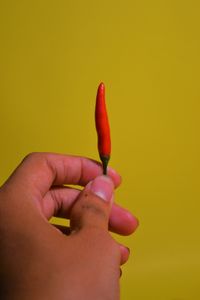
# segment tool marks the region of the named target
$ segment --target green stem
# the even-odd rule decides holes
[[[107,168],[110,157],[111,156],[108,156],[100,155],[100,158],[102,162],[103,172],[104,175],[107,175]]]

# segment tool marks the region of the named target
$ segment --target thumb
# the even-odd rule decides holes
[[[113,197],[114,185],[111,179],[107,176],[102,175],[102,176],[97,177],[92,181],[88,183],[83,191],[79,195],[71,211],[70,218],[70,226],[72,231],[77,231],[86,227],[108,229],[109,215],[113,201]]]

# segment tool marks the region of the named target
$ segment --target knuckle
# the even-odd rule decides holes
[[[29,153],[23,158],[22,162],[24,162],[28,160],[28,161],[36,158],[39,156],[40,156],[41,153],[37,152],[31,152]]]
[[[47,153],[41,152],[31,152],[27,154],[23,159],[21,163],[21,164],[25,162],[36,161],[43,161],[47,159]]]

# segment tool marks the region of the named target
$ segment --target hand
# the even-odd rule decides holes
[[[110,235],[108,229],[119,234],[127,235],[132,233],[137,228],[137,220],[127,211],[113,203],[113,191],[121,182],[120,176],[113,170],[109,168],[108,176],[99,176],[102,172],[100,164],[87,158],[46,153],[34,153],[27,156],[10,177],[0,190],[0,298],[5,300],[10,299],[30,300],[34,299],[41,300],[66,299],[70,300],[81,299],[85,300],[112,299],[119,299],[119,288],[120,266],[128,260],[129,252],[127,248],[117,243]],[[67,237],[47,221],[53,216],[61,216],[70,219],[70,233]],[[70,184],[84,186],[83,190],[65,186],[62,184]]]

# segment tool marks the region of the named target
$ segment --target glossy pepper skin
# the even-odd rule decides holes
[[[98,139],[98,149],[100,158],[102,162],[103,168],[103,174],[107,175],[107,166],[110,158],[111,150],[111,146],[110,129],[107,112],[106,108],[105,97],[105,85],[101,82],[98,88],[96,99],[95,118],[96,127]]]

